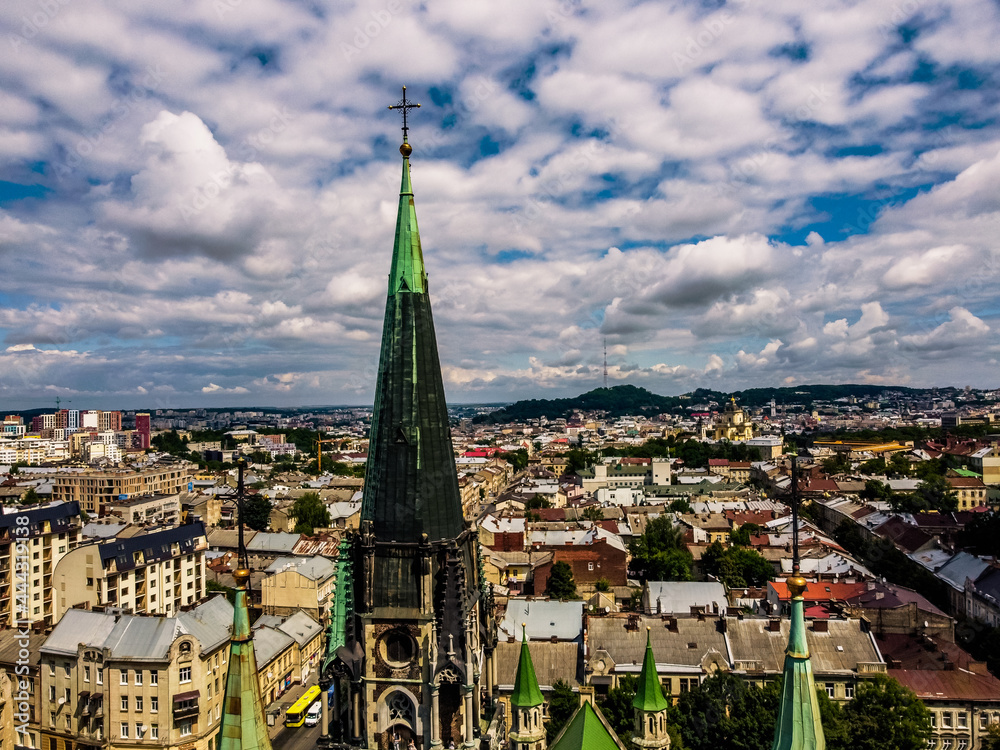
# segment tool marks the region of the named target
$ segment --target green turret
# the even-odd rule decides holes
[[[669,705],[663,693],[657,671],[651,643],[651,631],[647,626],[647,644],[641,672],[639,677],[637,691],[632,703],[634,710],[634,727],[632,741],[639,748],[664,750],[670,746],[670,739],[666,726],[666,712]]]
[[[543,697],[540,690],[530,654],[525,624],[522,624],[523,639],[515,679],[513,692],[510,699],[512,716],[511,741],[511,750],[546,750],[546,734],[543,718]]]
[[[792,523],[793,545],[793,573],[786,581],[791,598],[791,620],[788,645],[785,654],[781,703],[772,746],[772,750],[825,750],[825,741],[806,636],[803,595],[808,582],[799,574],[798,533],[798,505],[799,497],[797,460],[793,457],[792,472]]]
[[[245,568],[241,568],[233,573],[238,585],[235,600],[233,628],[231,637],[220,730],[218,736],[217,750],[272,750],[268,733],[259,686],[259,678],[253,645],[247,601],[247,582],[251,572]]]

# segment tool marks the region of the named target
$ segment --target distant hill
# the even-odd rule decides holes
[[[642,388],[631,385],[621,385],[608,388],[598,388],[574,398],[522,400],[486,415],[480,415],[473,420],[477,423],[496,423],[522,421],[543,418],[554,419],[564,417],[573,411],[602,411],[613,417],[627,415],[653,415],[673,410],[684,403],[680,397],[660,396]]]
[[[602,411],[612,417],[628,415],[648,415],[669,412],[694,405],[714,401],[721,405],[732,396],[742,406],[757,407],[765,405],[773,398],[777,404],[802,404],[806,406],[815,401],[832,401],[853,396],[857,398],[867,397],[884,400],[885,394],[897,394],[909,399],[934,392],[941,396],[950,393],[955,389],[917,389],[894,386],[851,384],[834,385],[816,384],[774,388],[757,388],[733,392],[723,392],[700,388],[683,396],[662,396],[632,385],[621,385],[608,388],[599,388],[573,398],[521,400],[498,410],[475,418],[474,423],[496,423],[516,422],[542,418],[553,419],[562,418],[575,411],[589,412]]]

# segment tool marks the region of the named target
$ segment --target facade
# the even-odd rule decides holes
[[[179,493],[187,484],[189,473],[187,464],[166,464],[135,471],[131,470],[89,471],[54,474],[53,500],[79,503],[80,508],[90,515],[104,516],[109,505],[125,497],[160,494],[171,495]]]
[[[232,606],[222,597],[217,597],[175,617],[147,617],[72,610],[67,612],[41,648],[41,747],[45,750],[68,750],[83,745],[122,749],[156,748],[214,750],[214,739],[219,727],[229,648],[228,624],[232,617]]]
[[[112,501],[106,505],[106,510],[109,515],[115,515],[129,523],[138,525],[163,524],[174,525],[180,522],[181,494],[159,494],[136,496],[123,500]]]
[[[0,709],[3,725],[3,746],[8,750],[14,747],[8,743],[8,720],[14,723],[11,728],[16,736],[16,746],[30,748],[41,748],[40,731],[40,699],[42,694],[39,669],[40,649],[46,638],[42,633],[30,632],[26,638],[16,629],[0,630],[0,672],[10,680],[11,696],[6,695],[6,687],[3,688],[3,697],[7,702]],[[26,726],[26,732],[18,732],[14,726]]]
[[[481,719],[490,717],[482,697],[493,695],[495,630],[491,590],[483,577],[478,539],[464,519],[409,171],[410,148],[404,133],[402,177],[359,533],[341,547],[331,625],[320,685],[325,689],[336,682],[336,704],[324,719],[320,745],[384,748],[397,733],[404,747],[411,738],[419,746],[477,746]]]
[[[53,583],[54,570],[62,559],[73,552],[80,542],[81,526],[79,505],[74,502],[48,504],[42,507],[19,509],[18,514],[0,514],[0,618],[3,624],[13,627],[21,620],[52,624],[58,619],[56,593]]]
[[[83,605],[87,607],[110,606],[119,607],[128,612],[173,615],[203,599],[206,594],[205,552],[208,548],[204,525],[199,522],[150,533],[77,547],[55,566],[54,579],[57,619],[75,606]]]
[[[315,556],[310,558],[298,557],[280,557],[265,570],[267,574],[261,585],[262,603],[265,614],[276,615],[289,615],[301,610],[317,621],[322,620],[328,609],[330,597],[333,591],[335,567],[333,562],[325,557]]]
[[[733,442],[750,440],[754,437],[752,424],[747,418],[744,410],[736,405],[735,401],[730,401],[726,406],[725,410],[719,417],[714,426],[713,439]]]
[[[669,459],[655,458],[648,463],[631,463],[624,461],[609,464],[599,463],[578,473],[584,492],[593,493],[602,488],[612,489],[625,488],[641,489],[646,486],[662,486],[671,484],[672,478]]]

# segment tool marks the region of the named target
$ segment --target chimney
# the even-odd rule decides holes
[[[780,632],[780,618],[770,618],[768,624],[768,631],[773,632]]]
[[[678,625],[676,617],[668,617],[666,623],[667,628],[669,632],[678,633]]]
[[[826,620],[817,619],[813,621],[813,628],[814,632],[819,633],[824,633],[828,632],[828,621]]]

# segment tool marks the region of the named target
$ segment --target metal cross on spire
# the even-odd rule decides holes
[[[792,487],[792,542],[793,556],[792,560],[793,568],[793,575],[797,577],[800,573],[799,545],[798,512],[800,499],[799,490],[798,455],[797,450],[796,453],[792,458],[792,477],[791,481]]]
[[[407,144],[408,123],[407,125],[408,115],[408,110],[421,107],[420,103],[414,103],[407,100],[406,95],[406,87],[402,86],[402,98],[397,104],[387,106],[391,110],[402,110],[402,120],[403,142]]]

